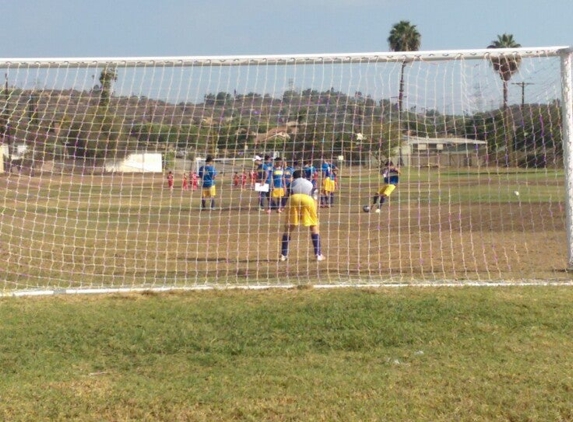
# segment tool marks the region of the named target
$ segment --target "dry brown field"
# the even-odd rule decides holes
[[[2,290],[142,287],[251,286],[320,284],[516,282],[533,281],[562,282],[572,280],[567,270],[567,252],[562,182],[559,177],[531,177],[521,180],[520,176],[491,173],[450,177],[440,170],[424,170],[404,176],[398,188],[380,214],[361,212],[378,183],[375,171],[360,168],[344,172],[334,207],[318,210],[325,262],[315,262],[308,230],[302,227],[293,234],[289,261],[279,262],[281,234],[284,226],[284,215],[260,213],[256,193],[250,189],[233,188],[229,172],[218,180],[217,211],[200,211],[200,191],[183,191],[177,174],[174,191],[167,190],[164,175],[119,174],[113,175],[5,175],[0,178],[0,187],[5,193],[1,200],[0,251],[5,258],[4,273],[0,280]],[[516,185],[522,190],[520,196],[512,195]]]

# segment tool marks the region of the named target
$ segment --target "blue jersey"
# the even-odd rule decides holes
[[[261,163],[257,168],[257,181],[260,183],[264,183],[271,184],[273,165],[269,163],[264,162],[266,163]]]
[[[398,184],[399,180],[399,176],[400,174],[398,170],[394,167],[388,167],[383,170],[384,183],[389,184],[395,185]]]
[[[272,163],[264,163],[263,165],[267,174],[267,176],[266,183],[270,185],[272,181],[272,176],[273,168],[274,168]]]
[[[335,174],[336,166],[325,161],[322,165],[321,170],[323,179],[324,178],[328,178],[332,180],[335,180]]]
[[[264,165],[262,163],[258,165],[256,170],[257,178],[257,182],[261,183],[265,183],[264,182],[266,178],[266,173]]]
[[[291,166],[287,166],[284,170],[284,177],[286,185],[286,187],[289,187],[292,181],[292,175],[295,169]]]
[[[264,182],[266,178],[266,174],[265,169],[263,164],[262,163],[258,165],[256,169],[256,176],[257,182],[261,183],[265,183]]]
[[[200,167],[198,175],[202,180],[202,188],[210,188],[215,185],[215,179],[217,172],[213,165],[205,165]]]
[[[316,171],[316,169],[312,164],[310,165],[305,165],[303,169],[304,178],[305,178],[308,180],[312,180],[313,176]]]
[[[284,175],[284,171],[282,167],[274,167],[272,171],[272,184],[273,188],[284,188],[285,186]]]

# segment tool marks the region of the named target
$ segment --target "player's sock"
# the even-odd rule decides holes
[[[334,205],[334,194],[332,194],[334,193],[330,194],[330,204],[331,206]]]
[[[378,201],[379,197],[380,196],[377,195],[373,196],[372,200],[373,202],[372,201],[372,206],[376,205]]]
[[[321,255],[320,235],[318,234],[311,233],[311,236],[315,254],[316,256]]]
[[[206,208],[206,201],[207,200],[203,199],[201,201],[201,208],[204,208],[202,209]]]
[[[386,197],[385,196],[381,196],[380,201],[380,206],[382,206],[382,205],[385,201]]]
[[[288,256],[289,245],[290,237],[288,234],[283,234],[282,239],[281,254],[286,257],[287,256]]]
[[[211,199],[211,207],[212,209],[215,208],[215,199]]]

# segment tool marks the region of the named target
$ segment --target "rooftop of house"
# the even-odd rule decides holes
[[[465,138],[449,137],[438,137],[434,138],[424,137],[409,136],[405,136],[404,140],[409,144],[432,144],[455,145],[462,145],[466,144],[477,145],[485,145],[488,143],[485,141]]]

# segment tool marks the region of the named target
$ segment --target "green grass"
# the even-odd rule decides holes
[[[564,171],[549,169],[538,170],[518,169],[488,169],[469,171],[436,170],[432,169],[404,168],[401,179],[399,202],[405,203],[430,201],[434,203],[451,204],[518,203],[522,201],[544,203],[560,201],[564,201]],[[361,184],[377,184],[381,180],[379,175],[373,173],[356,179]],[[514,195],[517,190],[519,196]]]
[[[326,421],[405,420],[458,421],[473,420],[552,421],[573,419],[573,333],[572,290],[568,288],[468,288],[329,290],[210,291],[193,293],[0,299],[0,419],[14,421],[99,420],[198,421]]]

